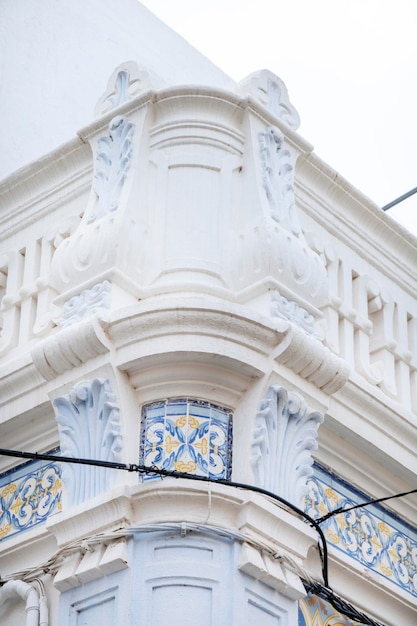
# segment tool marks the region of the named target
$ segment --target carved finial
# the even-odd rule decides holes
[[[317,412],[310,412],[302,396],[296,393],[287,392],[285,388],[278,386],[273,386],[269,390],[262,403],[256,418],[255,428],[252,445],[252,466],[256,484],[276,493],[299,507],[303,498],[308,491],[307,481],[312,474],[312,467],[313,461],[311,452],[317,449],[317,431],[319,426],[323,421],[323,416]]]
[[[287,89],[283,81],[270,71],[264,69],[251,74],[239,83],[239,91],[256,99],[272,113],[288,126],[294,130],[298,129],[300,125],[300,120],[298,112],[290,102]]]
[[[136,97],[142,92],[152,89],[157,89],[163,87],[163,81],[158,77],[148,70],[139,67],[137,63],[133,61],[127,61],[116,68],[110,77],[106,90],[97,103],[95,110],[95,115],[100,116],[116,108],[120,105]]]

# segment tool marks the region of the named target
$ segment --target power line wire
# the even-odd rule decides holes
[[[366,626],[385,626],[358,610],[338,595],[329,587],[328,574],[328,552],[326,539],[320,525],[326,519],[341,512],[368,505],[417,492],[417,489],[357,505],[346,509],[336,510],[317,520],[312,518],[302,510],[278,495],[257,486],[228,480],[216,479],[216,483],[252,491],[269,497],[285,506],[300,516],[316,529],[320,538],[319,549],[324,585],[316,581],[307,580],[305,575],[300,574],[307,592],[314,594],[329,602],[338,612]],[[135,464],[128,464],[92,459],[76,458],[44,453],[36,453],[6,449],[0,449],[0,455],[28,459],[80,464],[147,474],[152,474],[162,477],[169,477],[196,480],[203,482],[212,482],[208,477],[188,474]]]
[[[135,464],[127,464],[116,462],[60,456],[44,453],[36,453],[6,449],[0,449],[0,455],[37,460],[60,462],[96,466],[111,469],[115,469],[147,474],[153,474],[162,477],[169,477],[193,480],[204,482],[212,482],[255,492],[267,496],[296,513],[313,527],[319,535],[320,541],[318,545],[322,569],[323,580],[326,587],[329,587],[328,572],[328,554],[327,543],[323,532],[316,520],[315,520],[302,510],[287,500],[272,492],[257,486],[224,479],[216,479],[213,481],[209,478],[202,476],[161,469],[153,466],[147,466]]]
[[[385,626],[380,622],[376,621],[357,609],[352,605],[336,594],[330,589],[324,587],[319,583],[313,582],[303,583],[309,593],[317,596],[330,603],[335,610],[358,623],[358,622],[367,626]]]
[[[361,503],[344,508],[345,507],[340,507],[334,510],[329,512],[325,515],[316,520],[318,524],[320,524],[332,517],[342,513],[344,513],[360,508],[364,508],[371,505],[380,503],[388,501],[392,499],[400,498],[414,493],[417,493],[417,489],[413,489],[411,490],[393,495],[380,498]]]

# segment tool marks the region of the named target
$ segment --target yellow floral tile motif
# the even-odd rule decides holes
[[[366,507],[340,513],[324,521],[321,526],[326,538],[330,545],[346,554],[416,597],[417,597],[417,529],[413,528],[379,505],[371,505]],[[309,492],[304,501],[304,509],[311,517],[318,519],[330,512],[340,508],[346,508],[373,499],[359,492],[319,466],[315,466],[314,476],[308,480]]]
[[[140,463],[145,466],[204,476],[214,480],[219,479],[229,479],[231,475],[232,443],[232,414],[230,410],[205,401],[186,398],[176,398],[159,401],[144,406],[142,412],[142,432],[140,454]],[[147,475],[144,479],[154,478],[154,475]]]
[[[5,473],[0,476],[0,540],[6,539],[46,521],[51,514],[61,509],[62,484],[61,479],[61,469],[59,463],[46,463],[37,461],[23,464]]]
[[[299,626],[359,626],[358,622],[350,620],[336,611],[328,602],[317,596],[313,595],[307,595],[306,597],[299,601]]]

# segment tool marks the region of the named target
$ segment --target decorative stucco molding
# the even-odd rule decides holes
[[[116,116],[110,121],[108,135],[103,136],[98,139],[93,189],[97,196],[97,201],[87,218],[87,222],[91,223],[112,212],[118,208],[119,200],[127,173],[130,167],[133,147],[134,124],[121,116]]]
[[[313,474],[311,452],[317,449],[317,431],[319,426],[323,421],[323,416],[315,411],[310,411],[301,395],[290,392],[279,386],[273,386],[269,390],[256,417],[255,429],[252,445],[252,466],[256,484],[276,493],[298,506],[302,503],[302,498],[308,493],[307,480]]]
[[[283,227],[297,237],[300,235],[301,231],[295,206],[294,181],[294,158],[289,149],[284,144],[284,135],[277,127],[269,127],[259,133],[259,138],[262,172],[262,182],[268,201],[273,219],[280,223]]]
[[[303,308],[294,301],[283,296],[277,291],[271,293],[271,315],[274,317],[278,317],[289,321],[295,324],[304,330],[308,334],[314,336],[318,335],[315,325],[315,318],[307,310]]]
[[[305,596],[305,589],[297,574],[282,566],[279,561],[270,557],[265,554],[261,554],[260,551],[248,544],[243,544],[240,553],[239,569],[248,575],[277,590],[293,600],[297,600]]]
[[[305,333],[305,331],[294,324],[291,324],[290,330],[275,352],[276,361],[285,365],[326,393],[331,395],[343,387],[349,377],[350,367],[345,360],[336,355],[315,338]]]
[[[83,584],[124,569],[129,567],[129,561],[126,538],[116,539],[105,544],[89,545],[87,551],[81,549],[66,557],[59,569],[54,579],[54,586],[61,592],[80,586]]]
[[[57,410],[56,418],[58,425],[60,440],[60,448],[63,456],[108,461],[119,461],[122,448],[122,440],[119,407],[108,379],[95,379],[91,382],[83,382],[74,387],[69,394],[55,399],[54,404]],[[114,483],[114,473],[107,468],[85,465],[73,465],[68,463],[63,465],[62,476],[67,495],[68,503],[72,506],[94,497],[112,487]]]
[[[107,87],[104,93],[97,103],[95,110],[96,117],[103,115],[138,96],[140,94],[148,90],[162,87],[164,83],[162,79],[147,69],[140,67],[135,61],[127,61],[118,66],[113,72],[109,79]]]
[[[100,354],[104,354],[110,350],[111,345],[99,320],[93,316],[81,322],[75,326],[69,326],[60,330],[35,345],[31,352],[32,359],[37,370],[45,380],[52,380],[57,376],[92,359]]]
[[[68,326],[88,318],[93,315],[108,311],[110,307],[111,285],[109,281],[106,280],[101,283],[99,283],[90,289],[83,290],[80,294],[73,297],[66,302],[63,307],[60,320],[60,325],[64,327]]]
[[[290,102],[287,89],[283,81],[277,76],[270,71],[265,69],[253,73],[240,82],[239,87],[241,92],[251,96],[258,101],[268,110],[288,126],[294,130],[298,129],[300,125],[300,120],[298,112]]]

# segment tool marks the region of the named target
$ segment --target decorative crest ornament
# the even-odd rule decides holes
[[[121,105],[133,99],[148,90],[153,89],[157,89],[163,86],[163,80],[145,68],[141,68],[135,61],[128,61],[119,65],[112,73],[109,79],[106,90],[97,103],[95,110],[96,116],[101,116],[115,109]]]
[[[109,96],[106,101],[108,103],[110,110],[117,108],[121,104],[127,102],[130,98],[130,94],[132,91],[135,92],[138,85],[138,81],[130,80],[130,74],[128,70],[122,70],[118,72],[116,77],[114,93]]]
[[[313,473],[312,469],[313,461],[311,454],[317,447],[317,433],[319,425],[323,422],[323,416],[316,411],[310,412],[302,396],[296,393],[289,392],[281,386],[272,386],[261,404],[261,408],[256,417],[255,428],[252,445],[252,467],[256,485],[274,492],[296,505],[300,506],[304,497],[308,492],[307,482]]]
[[[110,381],[106,379],[95,379],[91,382],[82,382],[72,389],[68,395],[60,397],[54,400],[54,404],[58,412],[56,418],[58,425],[60,440],[60,448],[63,456],[116,462],[120,460],[123,444],[121,429],[119,407],[115,396],[112,392]],[[75,505],[94,497],[112,487],[114,474],[111,469],[99,467],[67,463],[63,465],[62,476],[70,506]]]
[[[133,147],[134,124],[121,116],[116,116],[110,122],[108,135],[99,138],[97,144],[97,151],[94,176],[93,190],[97,196],[97,200],[86,222],[91,223],[116,210],[118,206],[120,196],[131,162]]]
[[[290,102],[287,89],[283,81],[269,70],[264,69],[251,74],[239,83],[241,93],[251,96],[257,100],[268,110],[293,130],[297,130],[300,125],[300,120],[298,112]]]

